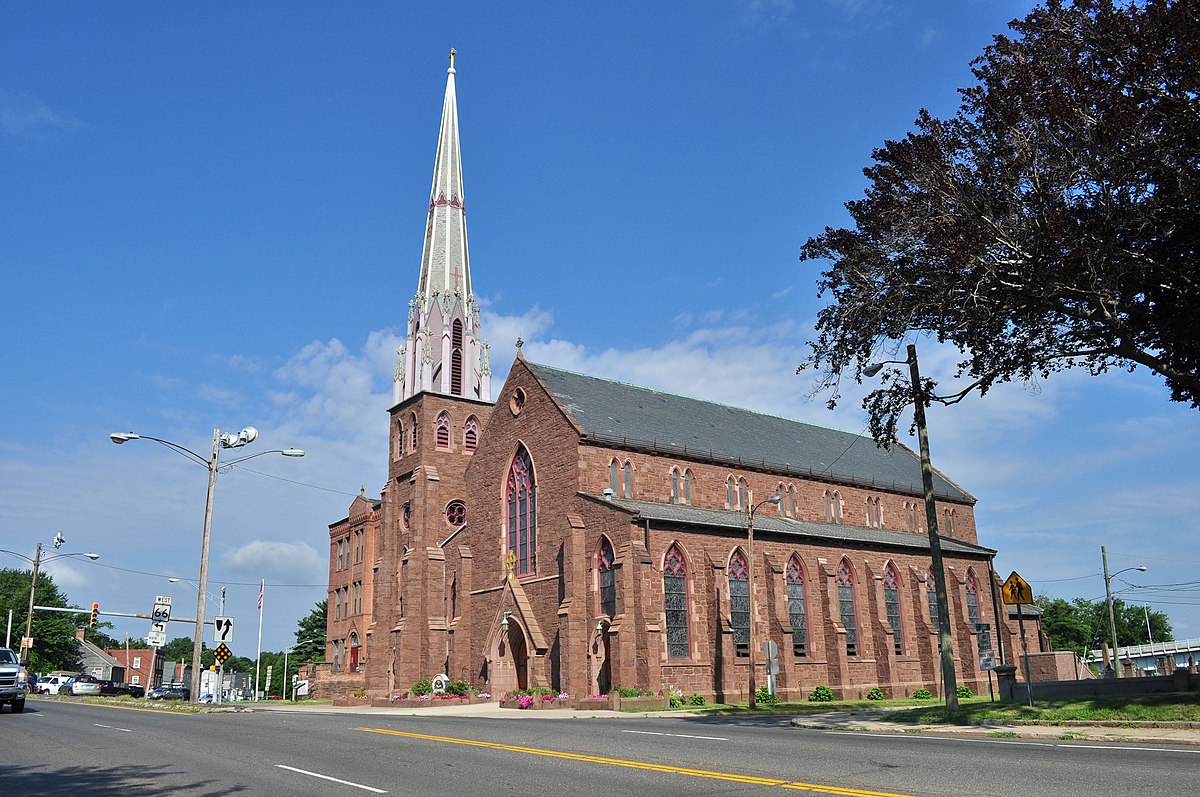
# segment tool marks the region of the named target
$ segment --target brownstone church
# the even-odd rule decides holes
[[[541,686],[579,698],[634,684],[657,692],[702,693],[709,701],[746,701],[753,666],[757,685],[767,685],[769,669],[780,698],[801,700],[820,684],[849,699],[877,687],[890,696],[940,690],[937,613],[919,459],[901,444],[887,452],[858,435],[528,362],[520,351],[494,401],[469,264],[453,56],[447,82],[420,272],[394,377],[387,481],[379,499],[356,498],[345,518],[331,525],[327,656],[335,672],[378,697],[405,692],[416,680],[444,674],[496,695]],[[987,691],[986,674],[979,669],[982,626],[998,629],[991,550],[978,544],[972,496],[942,474],[934,476],[959,684]],[[1011,659],[1011,629],[1005,628],[1001,656]]]

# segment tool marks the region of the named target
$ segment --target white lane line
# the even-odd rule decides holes
[[[834,735],[860,736],[869,735],[886,735],[892,738],[920,741],[979,743],[1000,743],[1015,746],[1030,746],[1051,747],[1064,746],[1050,743],[1018,741],[1003,737],[983,739],[948,736],[942,736],[931,734],[902,734],[883,732],[877,734],[858,731],[826,731]]]
[[[317,778],[326,780],[380,794],[384,794],[388,791],[325,775],[281,764],[275,764],[276,767]]]
[[[1066,748],[1081,748],[1086,749],[1109,750],[1118,749],[1123,751],[1163,752],[1177,753],[1200,754],[1200,750],[1173,748],[1160,748],[1138,747],[1127,746],[1115,740],[1112,744],[1106,745],[1060,744],[1054,746]]]
[[[627,730],[622,730],[623,733],[662,736],[681,738],[727,741],[730,739],[724,737],[717,737],[693,735],[678,734],[658,732]]]
[[[130,733],[133,732],[129,729],[121,728],[102,724],[94,723],[95,726],[98,727]]]
[[[1118,741],[1105,745],[1018,741],[1001,737],[981,739],[927,734],[886,734],[896,738],[927,741],[988,743],[997,743],[1015,746],[1033,746],[1075,749],[1113,750],[1170,753],[1183,753],[1200,755],[1200,750],[1171,747],[1157,748],[1128,746]],[[843,731],[826,731],[834,735],[863,736],[865,732]]]

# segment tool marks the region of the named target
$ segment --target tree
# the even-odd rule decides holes
[[[1072,650],[1082,655],[1100,647],[1102,643],[1112,646],[1106,601],[1075,598],[1070,601],[1037,596],[1034,603],[1042,610],[1041,625],[1055,650]],[[1147,622],[1155,643],[1173,640],[1173,631],[1166,614],[1137,605],[1129,605],[1120,599],[1114,599],[1114,619],[1119,647],[1146,644],[1150,641]]]
[[[159,654],[164,661],[181,661],[190,666],[192,659],[194,639],[185,637],[177,637],[160,647]]]
[[[34,642],[29,658],[28,667],[31,672],[43,673],[55,670],[78,670],[80,662],[80,652],[73,636],[77,627],[74,615],[57,612],[35,612],[31,632]],[[13,627],[18,647],[28,616],[29,596],[32,570],[1,569],[0,574],[0,611],[6,617],[8,609],[13,611]],[[52,575],[43,571],[39,575],[35,593],[35,605],[65,608],[69,605],[65,596],[54,583]],[[85,618],[87,614],[80,614],[78,618]]]
[[[309,614],[299,620],[295,636],[297,644],[293,647],[289,660],[289,668],[292,663],[323,661],[325,656],[325,647],[327,620],[327,600],[323,599],[315,604]]]
[[[800,367],[821,371],[817,391],[832,390],[829,406],[836,405],[842,376],[859,381],[881,347],[887,349],[911,334],[928,334],[962,352],[956,376],[970,383],[960,391],[931,399],[951,404],[977,388],[982,395],[997,382],[1043,379],[1068,368],[1085,367],[1093,374],[1142,366],[1163,377],[1173,399],[1200,408],[1200,327],[1194,323],[1194,308],[1200,301],[1196,264],[1200,233],[1200,12],[1195,2],[1152,0],[1120,6],[1109,0],[1051,0],[1010,25],[1016,36],[999,35],[972,65],[977,84],[963,90],[957,115],[943,121],[921,109],[912,132],[873,151],[866,198],[846,203],[855,229],[828,229],[804,243],[801,258],[832,260],[817,285],[833,301],[819,312],[812,349]],[[911,400],[910,387],[893,369],[864,402],[877,442],[893,440],[898,415]]]

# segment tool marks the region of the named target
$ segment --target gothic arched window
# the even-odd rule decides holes
[[[846,632],[846,651],[848,656],[854,656],[858,654],[856,612],[853,574],[848,561],[842,560],[837,575],[837,584],[840,616],[841,622]]]
[[[452,326],[450,392],[455,395],[462,395],[463,357],[463,326],[460,319],[455,319]]]
[[[792,630],[793,654],[798,657],[807,657],[807,633],[805,588],[803,571],[797,558],[794,554],[790,559],[785,573],[789,620]]]
[[[689,624],[689,606],[687,586],[687,572],[686,561],[678,545],[672,545],[665,557],[663,570],[665,615],[668,653],[669,658],[689,658],[691,654]]]
[[[610,618],[614,617],[617,612],[617,604],[615,584],[614,553],[611,543],[606,537],[602,537],[597,557],[598,590],[599,594],[600,612]]]
[[[728,583],[730,606],[730,616],[733,633],[735,655],[740,658],[750,656],[750,607],[748,570],[747,561],[741,550],[736,550],[730,558],[728,570]]]
[[[447,412],[441,412],[436,419],[436,447],[439,449],[448,449],[450,446],[450,420]]]
[[[515,557],[514,572],[518,575],[533,574],[536,570],[536,485],[531,459],[527,450],[520,445],[511,465],[506,484],[507,526],[507,550]]]
[[[418,427],[416,414],[414,412],[410,417],[410,451],[416,451],[418,443]]]
[[[678,469],[672,468],[670,473],[671,481],[671,503],[678,504],[680,497],[680,478]]]
[[[691,475],[690,470],[685,469],[683,473],[683,495],[684,503],[690,506],[692,502],[691,487]]]
[[[883,577],[883,583],[886,612],[889,624],[893,630],[894,652],[898,655],[904,655],[904,650],[901,609],[899,593],[899,580],[897,572],[893,565],[889,563],[885,569]]]
[[[928,570],[926,577],[927,600],[931,624],[936,631],[940,628],[939,615],[936,591],[936,583],[932,571]]]
[[[978,607],[978,594],[976,581],[973,571],[968,570],[965,586],[966,600],[969,622],[973,625],[980,623],[980,619]]]
[[[623,484],[624,490],[623,497],[629,498],[633,498],[632,483],[632,468],[631,464],[628,460],[624,463],[623,470]]]
[[[468,453],[473,453],[476,449],[478,445],[479,435],[479,427],[477,418],[474,416],[469,417],[464,425],[463,440],[463,449]]]

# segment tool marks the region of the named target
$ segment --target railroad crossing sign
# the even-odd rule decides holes
[[[224,644],[233,642],[234,621],[232,617],[214,617],[214,636],[213,641],[217,644]]]
[[[224,644],[224,643],[220,643],[214,650],[214,658],[222,665],[233,655],[230,649]]]
[[[1003,603],[1007,605],[1029,604],[1033,603],[1033,595],[1031,587],[1020,575],[1013,571],[1005,582],[1002,588],[1002,595]]]

